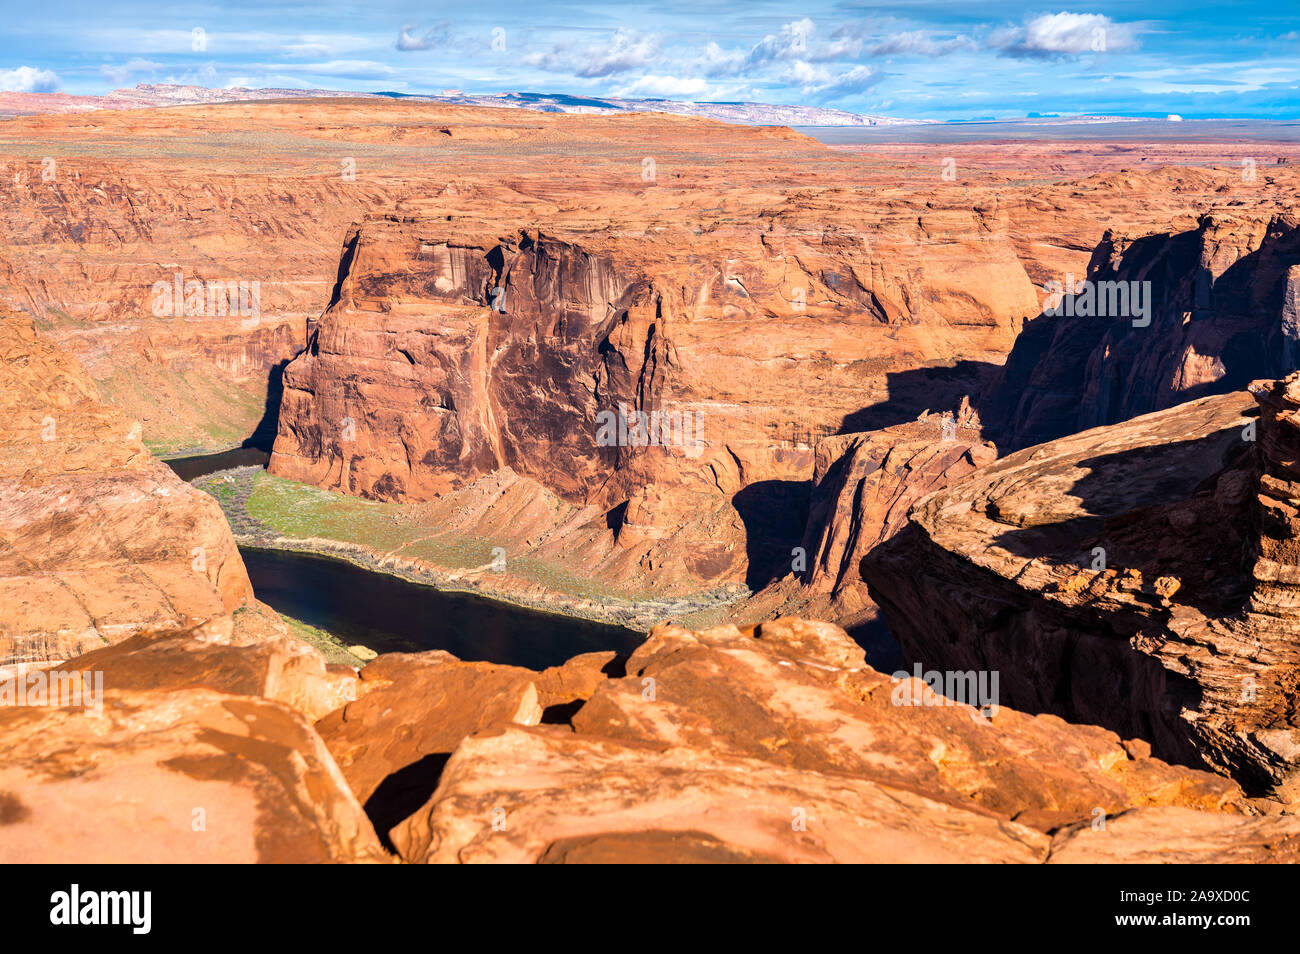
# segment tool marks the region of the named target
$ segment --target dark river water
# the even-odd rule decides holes
[[[316,554],[243,547],[239,548],[257,597],[281,613],[325,630],[350,645],[359,643],[379,652],[409,652],[443,649],[462,659],[515,665],[536,669],[559,664],[579,653],[610,650],[629,652],[641,644],[645,635],[622,627],[531,610],[469,594],[450,593]],[[241,448],[218,453],[165,461],[186,481],[233,466],[265,465],[270,455],[255,448]]]
[[[269,460],[269,453],[261,449],[250,447],[242,447],[218,453],[171,459],[163,461],[183,480],[190,481],[210,473],[229,468],[254,465],[265,466]]]
[[[378,652],[406,652],[443,649],[462,659],[524,666],[535,670],[558,664],[580,653],[604,650],[629,652],[643,641],[644,635],[616,626],[530,610],[468,594],[446,592],[326,557],[285,551],[240,548],[257,597],[280,612],[331,633],[350,645],[358,642]]]

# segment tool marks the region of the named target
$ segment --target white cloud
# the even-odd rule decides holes
[[[579,47],[571,43],[557,43],[549,51],[530,53],[522,58],[523,64],[553,72],[568,73],[584,78],[600,78],[643,68],[660,63],[660,41],[658,36],[620,28],[610,38],[608,42]]]
[[[450,21],[442,21],[435,24],[422,34],[418,36],[411,32],[415,27],[409,24],[402,27],[394,47],[400,51],[425,51],[445,44],[450,37],[451,25]]]
[[[0,91],[13,92],[56,92],[60,85],[60,80],[54,72],[27,66],[23,66],[8,70],[0,70]]]
[[[854,21],[838,27],[831,35],[837,42],[835,49],[844,52],[849,59],[863,53],[875,57],[902,56],[918,56],[937,57],[960,51],[974,51],[979,47],[968,35],[919,29],[898,29],[903,22],[891,17]]]
[[[830,101],[863,93],[882,79],[882,74],[863,65],[858,65],[839,75],[819,83],[804,87],[805,94],[817,96],[821,101]]]
[[[831,75],[828,69],[822,66],[814,65],[802,60],[796,60],[790,64],[780,77],[786,82],[802,85],[806,91],[811,91],[813,88],[830,82]]]
[[[138,57],[134,57],[122,65],[104,64],[99,69],[100,74],[117,86],[121,86],[127,83],[131,77],[138,73],[151,73],[163,68],[164,64]]]
[[[654,98],[697,97],[708,92],[710,88],[708,82],[703,79],[647,74],[628,84],[615,89],[611,95],[622,98],[650,97]]]
[[[783,26],[779,34],[768,34],[752,48],[745,60],[747,66],[758,66],[779,62],[799,61],[810,62],[826,62],[856,55],[861,47],[861,40],[843,31],[836,31],[829,42],[815,39],[816,25],[811,19],[806,17]]]
[[[1039,58],[1057,58],[1094,53],[1114,52],[1135,49],[1138,45],[1138,23],[1117,23],[1105,15],[1062,12],[1054,14],[1043,14],[1027,21],[1023,25],[995,32],[989,39],[989,45],[1009,56]]]
[[[935,57],[961,50],[973,50],[976,44],[969,37],[962,35],[939,40],[923,31],[917,30],[897,33],[882,37],[867,45],[865,49],[868,54],[874,56],[917,55]]]
[[[705,47],[700,59],[701,67],[707,75],[713,76],[734,75],[742,66],[747,58],[745,53],[740,50],[726,50],[719,46],[716,42],[710,41]]]

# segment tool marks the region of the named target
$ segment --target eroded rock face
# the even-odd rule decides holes
[[[78,363],[45,342],[28,319],[7,312],[0,317],[0,536],[0,663],[62,659],[149,628],[185,625],[231,611],[253,599],[250,583],[221,509],[212,498],[184,483],[142,446],[139,427],[115,407],[102,403],[96,387]]]
[[[835,625],[788,618],[744,630],[730,624],[699,632],[659,626],[625,664],[627,675],[599,681],[567,727],[495,725],[468,737],[452,752],[430,801],[391,831],[392,844],[409,861],[579,862],[603,859],[701,861],[1046,861],[1051,850],[1050,832],[1138,806],[1185,805],[1196,818],[1229,819],[1247,807],[1237,786],[1222,777],[1160,762],[1141,741],[1123,742],[1110,731],[997,707],[990,720],[970,706],[934,695],[918,680],[892,678],[864,666],[862,650]],[[1172,826],[1156,827],[1150,838],[1173,838]],[[1211,841],[1214,821],[1202,825]]]
[[[427,653],[382,655],[361,670],[358,698],[320,720],[316,727],[358,798],[362,801],[381,836],[422,804],[434,787],[448,756],[467,735],[498,722],[535,726],[543,714],[534,672],[517,667],[462,661],[441,650]]]
[[[420,501],[459,492],[501,472],[532,481],[570,505],[593,508],[600,540],[588,541],[585,527],[571,527],[559,545],[591,551],[594,574],[621,582],[639,574],[661,586],[748,581],[760,585],[789,566],[789,550],[800,541],[817,436],[836,433],[862,408],[864,392],[889,391],[888,371],[912,360],[899,341],[917,325],[951,334],[927,338],[939,354],[951,356],[964,340],[979,353],[1009,343],[1017,320],[1037,307],[1031,285],[1007,248],[954,235],[928,258],[932,267],[954,255],[954,277],[977,271],[956,315],[951,285],[886,306],[896,263],[874,267],[879,250],[867,243],[822,241],[779,222],[761,232],[716,232],[690,252],[653,232],[523,229],[506,235],[479,222],[395,218],[361,223],[345,239],[333,303],[310,332],[309,347],[287,367],[272,473],[376,499]],[[737,323],[776,321],[796,341],[808,329],[815,347],[798,356],[764,335],[737,339]],[[531,548],[530,537],[508,541],[512,553]],[[792,302],[785,282],[802,289]],[[722,260],[722,274],[703,265]]]
[[[137,634],[113,646],[88,652],[54,668],[59,671],[102,671],[105,684],[116,689],[136,691],[202,688],[234,695],[254,696],[282,702],[313,722],[358,697],[358,675],[348,666],[327,665],[318,652],[291,636],[272,611],[250,608],[229,616],[217,617],[191,629],[154,631]]]
[[[1120,283],[1126,295],[1148,283],[1150,312],[1139,317],[1132,311],[1118,317],[1041,316],[1029,322],[979,407],[984,420],[995,425],[994,439],[1003,450],[1015,450],[1092,427],[1119,422],[1194,398],[1243,389],[1252,379],[1281,377],[1300,366],[1300,222],[1293,211],[1269,214],[1221,211],[1204,216],[1194,230],[1122,238],[1108,233],[1095,250],[1086,277],[1108,302],[1123,303],[1117,292],[1102,289],[1108,283]]]
[[[5,863],[282,863],[386,861],[369,822],[320,739],[303,717],[278,702],[199,689],[146,691],[108,689],[100,713],[72,708],[0,707],[0,857]]]
[[[354,230],[345,242],[335,300],[312,332],[308,351],[287,369],[281,423],[272,468],[274,473],[380,499],[427,499],[506,465],[572,498],[590,498],[628,449],[597,444],[598,412],[646,412],[658,405],[668,347],[659,297],[629,266],[569,242],[528,232],[502,240],[459,230],[379,222]]]
[[[504,467],[538,481],[563,497],[610,506],[642,494],[651,483],[660,496],[676,487],[729,495],[755,483],[805,480],[814,462],[808,438],[833,431],[860,406],[860,395],[838,394],[825,406],[807,407],[807,381],[783,381],[780,407],[738,411],[724,395],[724,382],[697,380],[715,359],[699,336],[700,326],[735,318],[732,298],[760,317],[803,320],[773,282],[704,279],[687,263],[656,264],[664,250],[650,238],[599,233],[546,234],[527,231],[503,237],[466,224],[377,221],[353,229],[344,245],[339,283],[329,311],[313,328],[310,348],[287,369],[281,430],[271,468],[275,473],[381,499],[427,499]],[[856,324],[872,339],[882,321],[855,312],[831,292],[810,307],[839,334]],[[740,261],[749,237],[725,238],[722,251]],[[838,245],[832,254],[849,261],[863,250]],[[847,361],[865,347],[845,339]],[[817,416],[783,434],[790,420]],[[758,252],[760,272],[776,266]]]
[[[857,635],[870,627],[879,615],[858,570],[862,559],[871,549],[901,529],[912,503],[997,458],[996,447],[982,439],[978,419],[967,410],[966,416],[929,414],[914,422],[873,431],[825,437],[817,443],[807,524],[799,550],[791,550],[789,563],[796,571],[766,587],[735,611],[742,617],[800,614],[833,619]]]
[[[1006,704],[1026,711],[1055,713],[1073,722],[1093,722],[1149,741],[1160,758],[1214,769],[1237,778],[1249,791],[1294,797],[1298,739],[1294,714],[1294,600],[1290,595],[1295,533],[1294,447],[1300,446],[1295,376],[1257,391],[1262,411],[1254,422],[1255,401],[1241,393],[1204,399],[1018,452],[923,500],[912,512],[907,529],[865,557],[862,572],[906,654],[938,669],[1000,670]]]
[[[1211,816],[1175,806],[1132,809],[1106,821],[1104,830],[1080,823],[1054,835],[1049,864],[1220,864],[1295,863],[1300,860],[1300,820],[1293,815],[1258,818]]]

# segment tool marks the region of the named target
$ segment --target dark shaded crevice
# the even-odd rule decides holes
[[[341,299],[341,292],[342,286],[350,271],[355,255],[360,235],[359,230],[354,230],[346,242],[340,260],[335,281],[326,311],[338,304]]]
[[[391,829],[418,811],[430,799],[440,780],[442,772],[452,753],[432,753],[390,775],[384,779],[364,805],[364,809],[385,849],[395,854],[396,850],[389,837]]]

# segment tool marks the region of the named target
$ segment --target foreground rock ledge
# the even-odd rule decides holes
[[[478,730],[453,749],[428,802],[388,832],[389,842],[410,862],[744,861],[1045,862],[1051,857],[1053,832],[1141,808],[1174,804],[1205,820],[1206,832],[1256,809],[1230,780],[1152,759],[1144,742],[1122,740],[1106,730],[998,708],[991,718],[930,692],[920,680],[892,678],[862,665],[862,650],[835,625],[786,617],[743,630],[731,624],[697,632],[661,625],[626,662],[625,673],[600,680],[566,725],[496,725]],[[1175,830],[1154,825],[1146,845],[1175,841]],[[1282,821],[1260,819],[1265,832]]]
[[[381,655],[360,672],[323,663],[315,649],[293,644],[274,615],[244,610],[182,632],[143,633],[58,667],[103,675],[102,707],[0,706],[0,860],[350,862],[401,859],[411,862],[1046,862],[1080,860],[1286,861],[1295,854],[1296,819],[1289,814],[1265,815],[1230,779],[1152,759],[1149,746],[1105,730],[991,705],[983,712],[936,694],[922,680],[884,675],[864,665],[862,648],[833,624],[785,617],[745,629],[730,624],[696,632],[659,626],[629,658],[590,652],[544,672],[459,660],[444,652]]]
[[[57,862],[68,863],[296,863],[386,861],[370,824],[324,746],[303,717],[277,702],[198,689],[154,692],[108,691],[99,714],[72,709],[0,708],[0,860],[9,863]]]

